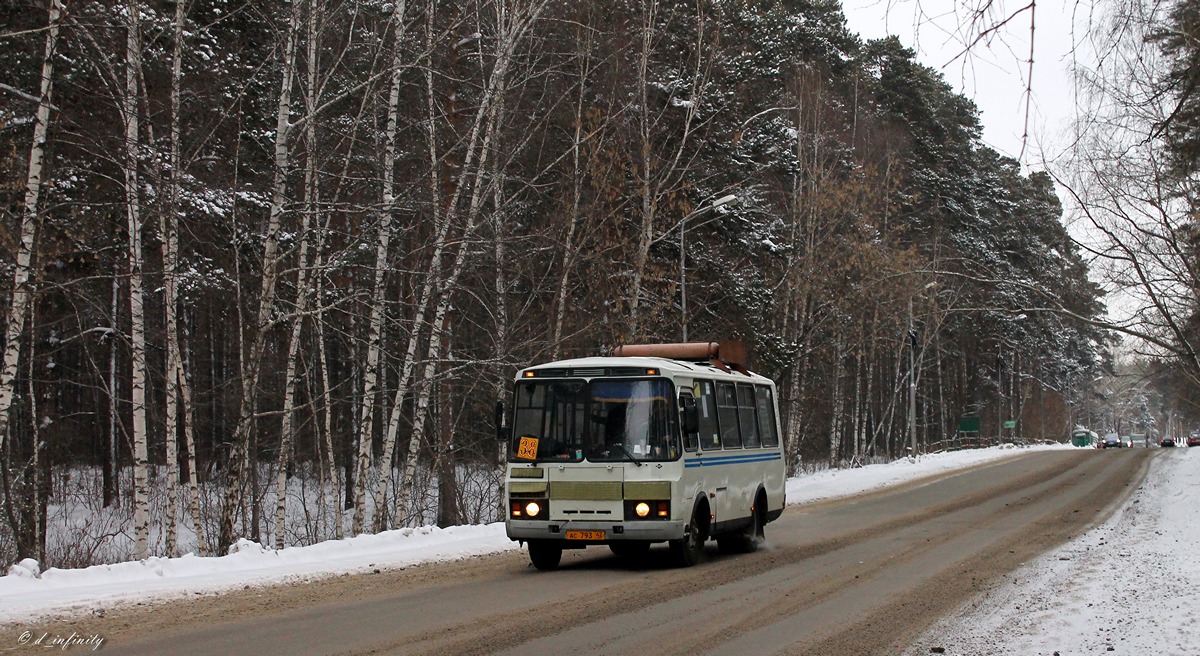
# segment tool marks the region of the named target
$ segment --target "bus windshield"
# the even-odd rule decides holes
[[[515,461],[581,461],[606,462],[658,460],[672,460],[679,457],[672,384],[664,379],[645,380],[545,381],[520,381],[515,388],[515,415],[511,459]]]

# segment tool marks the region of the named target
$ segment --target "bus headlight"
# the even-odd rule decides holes
[[[514,519],[537,520],[543,521],[548,520],[548,500],[542,496],[538,498],[524,498],[510,499],[509,510],[509,518]]]
[[[649,520],[670,520],[670,502],[666,500],[625,500],[624,505],[624,517],[626,521]]]

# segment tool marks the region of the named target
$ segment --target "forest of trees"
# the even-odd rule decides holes
[[[844,465],[907,454],[909,360],[915,363],[917,441],[924,450],[955,436],[963,417],[978,417],[983,436],[1065,439],[1109,355],[1101,290],[1063,224],[1055,176],[1022,168],[981,143],[978,110],[896,40],[864,41],[848,31],[837,0],[2,0],[0,4],[0,188],[5,348],[0,370],[0,448],[3,491],[0,562],[30,555],[46,561],[47,512],[59,478],[94,469],[104,506],[129,507],[129,556],[221,553],[242,536],[275,546],[412,525],[467,522],[467,472],[500,472],[491,412],[519,367],[559,358],[599,354],[620,343],[738,338],[749,346],[755,369],[777,380],[791,472],[813,462]],[[283,528],[295,476],[319,490],[321,532],[305,537]],[[687,315],[681,313],[681,265],[686,273]],[[150,515],[164,522],[151,539]]]

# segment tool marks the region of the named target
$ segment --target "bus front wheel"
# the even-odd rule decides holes
[[[553,541],[545,540],[530,540],[528,544],[530,560],[534,567],[541,571],[551,571],[557,569],[560,563],[562,554],[562,547]]]
[[[669,541],[670,552],[675,563],[682,567],[689,567],[696,564],[700,560],[704,543],[707,538],[707,515],[702,515],[703,509],[697,508],[691,520],[685,528],[685,533],[682,538]]]

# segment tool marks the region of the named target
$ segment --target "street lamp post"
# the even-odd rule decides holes
[[[914,320],[913,313],[913,298],[911,295],[908,300],[908,318],[907,335],[909,342],[909,360],[908,429],[910,440],[910,455],[914,457],[917,455],[916,416],[916,335],[913,325]]]
[[[917,456],[916,408],[916,365],[917,337],[914,325],[913,296],[910,295],[908,301],[908,310],[907,335],[909,342],[908,419],[908,429],[910,442],[911,456]],[[927,291],[937,286],[937,282],[933,281],[924,286],[923,291]]]
[[[682,341],[686,343],[688,339],[686,293],[686,279],[685,232],[686,224],[691,219],[699,215],[714,209],[738,201],[738,196],[730,194],[715,200],[712,204],[696,209],[684,217],[680,222],[680,279],[681,301],[681,319]]]

